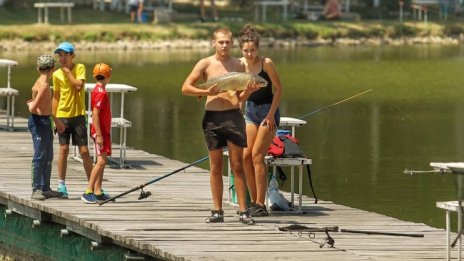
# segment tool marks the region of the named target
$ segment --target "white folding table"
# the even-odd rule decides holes
[[[0,67],[7,67],[7,74],[6,87],[0,87],[0,96],[6,96],[6,106],[5,110],[6,122],[6,128],[12,131],[14,130],[14,125],[15,103],[15,96],[19,96],[19,91],[15,89],[11,88],[11,69],[19,63],[13,60],[5,59],[0,59]]]
[[[255,11],[255,21],[258,21],[259,17],[259,7],[261,7],[262,11],[261,20],[263,23],[266,22],[267,7],[270,6],[281,6],[283,10],[283,20],[286,21],[288,15],[287,8],[290,3],[288,0],[265,0],[261,1],[254,1]]]
[[[48,16],[49,18],[49,8],[60,8],[60,17],[62,24],[64,21],[64,10],[66,7],[67,11],[68,19],[68,23],[71,23],[72,19],[72,8],[74,7],[74,3],[57,2],[53,3],[45,2],[47,3],[34,3],[34,7],[38,9],[38,23],[48,23],[49,21]],[[43,14],[42,16],[42,12],[43,10]]]
[[[461,207],[457,201],[449,201],[445,202],[436,202],[436,207],[446,210],[446,238],[447,260],[451,260],[450,251],[450,230],[451,232],[450,218],[451,212],[457,212],[458,220],[458,232],[461,231],[462,225],[462,216]],[[431,162],[430,166],[434,168],[435,170],[443,172],[450,172],[454,175],[464,175],[464,162],[451,162],[445,163],[435,162]],[[458,260],[462,260],[462,237],[460,237],[458,244]],[[457,183],[458,198],[462,197],[463,191],[464,188],[460,187]]]
[[[120,167],[125,167],[126,152],[127,128],[132,127],[132,122],[124,118],[124,113],[125,93],[128,93],[137,91],[137,88],[129,85],[123,84],[110,83],[106,85],[105,89],[110,95],[110,104],[112,108],[112,122],[111,127],[120,128],[120,156],[119,163]],[[88,101],[87,118],[88,116],[87,127],[88,135],[90,135],[90,126],[92,118],[91,113],[91,93],[95,87],[96,83],[85,83],[85,89],[88,95]],[[120,106],[120,112],[119,117],[114,117],[115,114],[113,108],[113,94],[119,93],[121,97]],[[74,150],[74,158],[78,158],[77,147]],[[95,152],[94,157],[95,159]]]
[[[276,174],[277,167],[291,167],[291,206],[293,211],[294,205],[294,195],[295,189],[294,172],[294,168],[297,167],[299,168],[299,198],[298,213],[302,213],[302,204],[303,182],[303,171],[305,166],[309,166],[312,164],[312,160],[308,158],[275,158],[271,156],[265,156],[266,165],[273,168],[273,176],[277,175]],[[294,138],[296,134],[296,127],[298,127],[306,124],[307,122],[303,120],[289,117],[281,117],[279,127],[290,127],[292,135]],[[228,161],[228,187],[230,188],[232,186],[231,181],[232,170],[231,169],[229,159]],[[232,191],[229,189],[228,198],[228,202],[232,204]],[[225,151],[223,155],[228,156],[228,151]]]

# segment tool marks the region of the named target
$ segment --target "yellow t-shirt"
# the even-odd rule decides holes
[[[58,68],[53,74],[53,86],[54,92],[60,92],[60,98],[58,104],[56,115],[57,118],[67,118],[85,115],[85,88],[83,88],[78,92],[70,83],[68,78],[62,70]],[[76,80],[81,80],[86,81],[85,75],[86,73],[84,64],[75,64],[74,68],[71,71]]]

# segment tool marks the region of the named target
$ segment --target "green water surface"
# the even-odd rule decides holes
[[[437,227],[444,227],[444,211],[435,207],[435,201],[455,200],[457,195],[451,175],[442,176],[431,174],[411,176],[403,174],[404,169],[429,170],[429,162],[445,162],[462,161],[464,154],[463,88],[464,78],[464,49],[460,46],[423,46],[383,47],[326,47],[291,49],[262,49],[261,54],[271,57],[275,63],[283,85],[283,95],[280,108],[283,115],[296,118],[366,90],[373,90],[357,98],[322,111],[307,118],[308,124],[297,129],[297,136],[303,149],[313,160],[314,185],[319,198],[337,203],[380,213],[401,219],[424,223]],[[139,90],[126,96],[125,117],[133,122],[133,126],[128,132],[128,146],[177,159],[190,163],[207,155],[200,124],[202,119],[204,102],[191,97],[182,96],[180,91],[182,83],[198,59],[210,54],[211,50],[170,50],[127,52],[77,52],[76,61],[87,64],[87,75],[90,83],[93,63],[106,62],[113,66],[112,82],[131,84]],[[30,95],[30,89],[37,75],[34,69],[34,63],[38,53],[19,52],[15,53],[0,53],[0,57],[18,60],[20,65],[13,70],[13,87],[20,90],[21,95],[17,98],[16,111],[19,116],[28,116],[25,104]],[[310,195],[309,185],[305,184],[305,194]],[[119,100],[115,99],[113,104],[117,109]],[[288,188],[287,181],[283,188]]]

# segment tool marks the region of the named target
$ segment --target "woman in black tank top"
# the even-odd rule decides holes
[[[247,72],[256,73],[268,81],[268,85],[252,93],[246,102],[245,109],[245,114],[247,141],[248,146],[244,151],[244,160],[243,164],[247,182],[247,186],[251,197],[251,203],[248,210],[252,216],[267,216],[268,214],[265,203],[265,199],[267,184],[267,168],[265,164],[264,158],[275,134],[279,122],[280,116],[278,107],[280,102],[282,90],[279,76],[271,59],[259,56],[258,54],[259,44],[259,36],[255,29],[249,25],[244,26],[239,34],[239,43],[243,56],[240,60],[244,63]]]

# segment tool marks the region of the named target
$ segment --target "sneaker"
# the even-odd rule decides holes
[[[63,193],[62,194],[61,198],[64,199],[68,199],[68,194],[67,189],[65,185],[62,185],[58,186],[57,192]]]
[[[109,197],[110,197],[109,193],[103,189],[101,189],[101,192],[105,195]]]
[[[35,191],[34,190],[31,196],[31,199],[38,200],[45,200],[45,196],[42,193],[42,191],[38,190]]]
[[[211,211],[211,216],[206,219],[205,222],[208,223],[220,223],[224,222],[224,214],[223,210],[218,210],[220,211],[214,210]]]
[[[54,198],[60,198],[64,195],[62,194],[64,193],[52,190],[48,190],[50,191],[43,191],[42,194],[45,198],[45,199]]]
[[[239,221],[244,224],[249,225],[255,225],[255,222],[253,218],[252,219],[248,211],[243,211],[245,212],[239,212]]]
[[[87,204],[93,204],[97,203],[97,199],[94,193],[84,193],[81,198],[81,200],[85,202]]]
[[[258,204],[255,204],[255,206],[249,210],[249,212],[250,216],[255,217],[260,217],[269,216],[269,214],[266,208],[266,206],[262,206]]]
[[[247,203],[246,207],[246,211],[250,212],[249,213],[253,212],[256,207],[256,203],[252,202],[248,202],[250,203]],[[240,212],[240,210],[238,210],[236,211],[237,215],[241,215],[239,214]]]
[[[97,201],[100,202],[102,202],[110,199],[112,198],[108,195],[110,194],[107,194],[103,193],[99,195],[95,195]],[[116,200],[112,200],[113,202]]]
[[[253,207],[257,204],[253,202],[249,202],[246,207],[246,208],[248,211],[253,208]]]
[[[246,212],[247,210],[250,214],[255,209],[257,204],[253,202],[249,202],[251,203],[248,203],[246,207]],[[239,214],[239,210],[237,210],[237,214]]]

